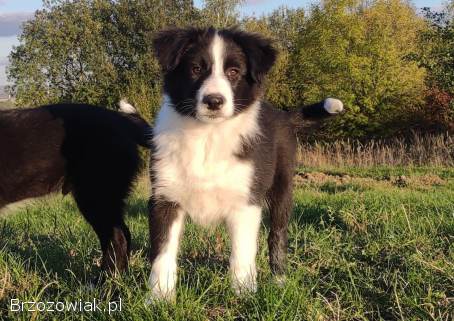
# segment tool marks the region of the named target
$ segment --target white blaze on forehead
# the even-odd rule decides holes
[[[210,45],[209,51],[212,63],[211,69],[211,73],[207,79],[202,84],[197,93],[197,110],[198,118],[202,119],[207,115],[211,114],[206,105],[202,103],[203,97],[214,94],[218,94],[222,95],[225,101],[221,109],[218,113],[218,116],[225,118],[229,118],[234,114],[233,93],[230,82],[226,77],[224,71],[224,65],[226,50],[225,43],[222,37],[216,32]]]
[[[219,76],[223,76],[224,74],[224,57],[225,49],[224,42],[218,34],[216,33],[213,40],[211,47],[211,56],[213,60],[212,73],[212,75]]]

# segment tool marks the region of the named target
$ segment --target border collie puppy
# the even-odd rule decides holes
[[[0,110],[0,209],[8,204],[30,198],[42,196],[53,192],[72,193],[81,212],[94,229],[100,241],[103,253],[102,267],[111,272],[126,269],[130,247],[130,233],[123,219],[125,200],[139,169],[139,160],[138,145],[147,147],[151,128],[135,111],[134,107],[124,102],[120,102],[120,113],[89,105],[62,104],[29,109]]]
[[[256,271],[255,260],[259,230],[264,207],[269,210],[271,220],[270,233],[268,239],[271,269],[277,276],[285,273],[287,244],[287,226],[292,207],[292,178],[294,174],[297,143],[295,130],[307,117],[317,118],[342,111],[342,103],[335,98],[292,112],[286,112],[274,108],[262,100],[264,79],[276,59],[276,52],[270,41],[256,34],[247,33],[236,29],[219,30],[210,29],[172,29],[161,31],[154,40],[154,49],[164,73],[164,99],[153,130],[151,165],[152,192],[149,217],[152,271],[149,280],[152,298],[174,298],[177,272],[177,252],[185,218],[188,214],[194,222],[205,226],[226,222],[232,245],[230,268],[233,288],[238,293],[244,290],[254,291],[256,287]]]

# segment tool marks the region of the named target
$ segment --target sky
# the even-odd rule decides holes
[[[22,22],[32,17],[34,11],[42,7],[42,0],[0,0],[0,87],[6,84],[5,68],[8,62],[7,58],[13,46],[18,44],[17,36],[20,32],[20,26]],[[241,10],[243,15],[260,15],[268,13],[281,6],[286,6],[290,8],[305,6],[318,1],[310,0],[245,0],[245,4]],[[412,0],[417,8],[426,7],[438,8],[442,6],[443,0]],[[203,5],[203,0],[194,0],[197,7]]]

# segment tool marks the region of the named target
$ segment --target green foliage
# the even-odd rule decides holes
[[[422,64],[429,72],[428,80],[447,92],[454,94],[454,15],[448,11],[434,12],[428,8],[424,8],[424,14],[430,26],[421,34],[422,40],[424,43],[422,55],[419,58]]]
[[[421,49],[415,59],[429,72],[426,81],[428,89],[427,96],[427,104],[423,112],[428,120],[443,125],[448,128],[454,129],[454,6],[454,1],[451,6],[446,7],[444,11],[434,12],[427,8],[423,10],[428,26],[420,35]]]
[[[347,106],[347,113],[334,124],[333,134],[344,136],[384,135],[390,133],[386,124],[405,114],[411,107],[422,102],[422,93],[424,81],[424,71],[413,62],[404,59],[417,48],[416,40],[421,21],[410,6],[400,1],[374,1],[368,6],[364,6],[361,1],[324,1],[322,5],[313,6],[310,15],[297,37],[291,73],[293,79],[297,79],[295,90],[297,101],[310,102],[332,96],[341,98]]]
[[[45,2],[45,8],[36,13],[34,19],[26,23],[20,38],[21,43],[10,56],[11,64],[9,75],[14,82],[18,105],[36,105],[61,101],[85,102],[113,107],[122,96],[133,100],[140,111],[149,116],[159,104],[160,78],[158,65],[153,56],[151,44],[152,34],[167,25],[187,25],[197,15],[191,0],[145,1],[121,1],[99,0],[73,1],[56,0]]]
[[[325,133],[330,137],[389,136],[406,125],[416,110],[423,110],[428,103],[428,89],[434,83],[445,93],[452,93],[452,21],[428,24],[414,9],[406,0],[326,0],[312,6],[307,10],[281,8],[263,17],[242,17],[239,13],[242,0],[206,0],[202,8],[196,8],[191,0],[118,0],[47,0],[43,10],[38,11],[33,19],[25,24],[19,46],[11,52],[9,73],[19,106],[31,106],[60,101],[78,101],[104,105],[113,108],[121,97],[127,97],[147,118],[152,118],[160,102],[160,71],[152,51],[151,40],[155,32],[167,26],[207,26],[226,27],[237,26],[273,38],[281,54],[269,77],[266,98],[279,107],[292,108],[330,96],[342,98],[348,111],[345,116],[337,119],[326,128]],[[439,106],[441,102],[435,101],[432,105]]]
[[[239,7],[244,0],[204,0],[204,8],[200,12],[200,17],[199,21],[193,21],[192,24],[195,23],[199,26],[205,27],[206,26],[212,26],[218,28],[224,28],[233,27],[237,25],[240,18],[238,10],[238,5]]]

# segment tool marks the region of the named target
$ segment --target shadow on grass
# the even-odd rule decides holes
[[[77,249],[72,250],[68,250],[61,241],[60,236],[49,234],[40,234],[34,233],[32,234],[22,230],[20,226],[14,226],[4,223],[0,231],[0,248],[18,258],[19,262],[24,262],[24,268],[29,271],[38,273],[42,275],[56,274],[65,281],[69,281],[76,276],[78,280],[84,279],[85,275],[93,275],[97,274],[97,268],[91,264],[87,274],[85,260],[81,258],[82,253],[77,253]]]
[[[349,191],[358,192],[362,192],[367,190],[371,188],[366,188],[362,186],[355,184],[348,183],[344,184],[337,184],[334,182],[326,182],[320,186],[320,191],[323,192],[330,194],[335,194],[344,192]]]
[[[41,275],[52,274],[56,274],[65,282],[69,281],[75,277],[84,282],[94,281],[100,273],[100,269],[92,262],[100,253],[93,253],[94,249],[100,251],[100,245],[97,237],[88,252],[80,253],[77,247],[77,240],[83,236],[77,234],[64,236],[50,232],[42,232],[19,225],[14,224],[7,221],[0,222],[0,249],[17,257],[19,262],[24,262],[24,268],[32,272],[36,272]],[[128,203],[125,209],[125,216],[136,217],[147,215],[148,211],[146,198],[131,198]],[[67,203],[68,209],[76,215],[81,215],[75,204],[71,202]],[[75,249],[68,248],[68,237],[74,239],[70,243],[75,244]],[[135,244],[133,236],[132,249],[143,248]],[[80,257],[83,255],[87,257]]]
[[[348,230],[348,227],[344,220],[337,211],[330,210],[330,209],[325,207],[320,204],[315,203],[309,204],[300,204],[296,203],[294,209],[292,216],[292,220],[296,221],[298,225],[302,227],[311,225],[317,230],[321,230],[330,227],[335,227],[344,230]]]
[[[196,290],[198,294],[202,294],[213,282],[213,274],[221,275],[228,278],[229,262],[228,258],[215,255],[199,255],[195,256],[187,255],[182,255],[178,260],[178,266],[181,273],[180,275],[181,281],[185,286]]]
[[[125,208],[125,217],[131,217],[148,216],[148,199],[146,198],[138,198],[134,197],[129,199],[127,204]]]

